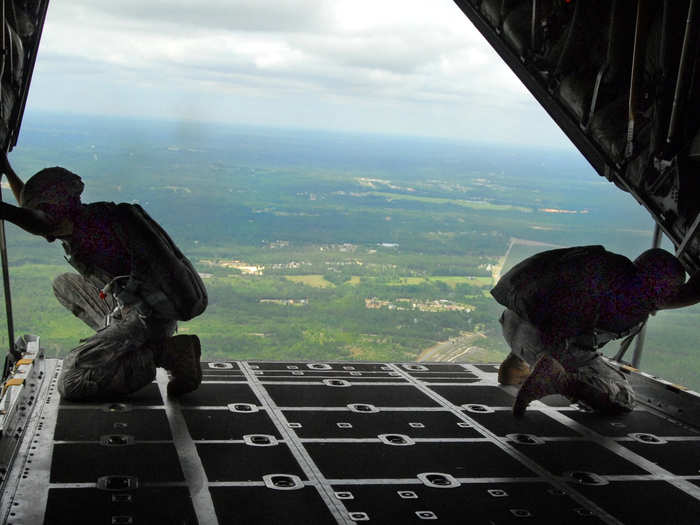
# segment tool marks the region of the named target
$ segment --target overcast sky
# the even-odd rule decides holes
[[[59,0],[51,2],[30,92],[29,110],[68,111],[72,113],[165,117],[179,119],[453,137],[472,140],[568,147],[566,138],[451,0],[210,0],[206,2],[171,0]]]

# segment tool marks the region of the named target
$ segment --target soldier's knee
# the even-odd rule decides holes
[[[613,411],[621,415],[629,412],[634,409],[636,402],[634,391],[629,384],[625,383],[626,384],[618,384],[618,390],[611,395],[611,404],[613,407]]]
[[[97,393],[97,386],[95,382],[91,380],[85,372],[75,368],[71,368],[62,372],[57,381],[57,388],[59,393],[63,399],[71,401],[82,401],[91,399],[95,397]]]
[[[53,280],[52,285],[54,295],[59,299],[68,297],[70,294],[70,290],[76,288],[78,284],[76,279],[80,279],[80,275],[69,273],[64,273],[59,275]]]
[[[633,410],[635,405],[635,396],[632,388],[622,374],[609,367],[604,362],[600,361],[591,366],[580,368],[575,375],[576,379],[576,400],[581,401],[602,414],[610,416],[617,416],[622,415]]]

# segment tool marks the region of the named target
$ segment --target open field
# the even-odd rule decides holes
[[[461,283],[479,287],[490,286],[493,282],[492,277],[475,276],[431,276],[429,277],[403,277],[396,281],[387,283],[387,284],[396,286],[403,285],[412,285],[421,284],[428,281],[442,282],[453,288],[454,288]]]
[[[499,264],[494,268],[493,277],[494,282],[498,281],[502,275],[506,273],[521,261],[531,256],[544,251],[563,247],[563,246],[523,239],[511,238],[507,250],[503,257],[499,259]]]
[[[459,199],[453,199],[432,197],[418,196],[394,193],[372,191],[367,194],[385,198],[390,201],[395,200],[403,200],[420,202],[429,204],[440,205],[451,204],[457,206],[483,211],[515,211],[523,213],[532,213],[534,209],[526,207],[507,204],[496,204],[486,201],[474,201]]]
[[[317,288],[331,288],[336,286],[332,283],[326,280],[323,275],[288,275],[284,278],[292,282],[299,283],[309,286]]]
[[[441,282],[446,284],[453,289],[459,284],[466,284],[478,287],[485,287],[490,286],[493,282],[492,277],[476,276],[443,276],[415,277],[409,276],[400,278],[384,283],[389,286],[419,285],[428,282]],[[300,283],[317,288],[331,288],[337,285],[330,282],[322,275],[314,274],[309,275],[287,275],[283,277],[288,280],[296,283]],[[349,278],[345,283],[355,286],[359,285],[361,281],[361,277],[356,275]]]

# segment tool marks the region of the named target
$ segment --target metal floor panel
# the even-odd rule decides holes
[[[429,519],[443,523],[465,524],[472,523],[484,524],[493,523],[503,524],[544,523],[551,521],[556,523],[593,525],[605,522],[593,516],[568,496],[552,489],[548,484],[540,482],[512,483],[487,482],[462,485],[449,490],[411,485],[334,486],[337,491],[350,493],[353,499],[346,502],[350,511],[367,513],[375,523],[424,523]],[[557,517],[553,521],[547,519]]]
[[[188,408],[181,410],[193,440],[243,440],[245,435],[256,434],[273,435],[276,439],[281,439],[280,435],[272,421],[265,411],[247,412],[232,412],[228,409],[222,410],[216,410],[203,408],[199,409]]]
[[[196,523],[196,518],[186,485],[178,487],[143,487],[128,493],[110,492],[93,488],[53,488],[49,490],[45,519],[45,523],[60,525],[88,525],[120,523],[145,523],[151,525],[169,525],[191,523]],[[9,523],[22,523],[21,519],[16,520]]]
[[[520,420],[514,419],[510,410],[499,410],[494,412],[480,413],[470,412],[469,416],[492,432],[498,436],[506,436],[520,433],[551,437],[580,437],[580,434],[573,429],[565,425],[554,420],[550,417],[542,413],[534,411],[530,411],[527,417]]]
[[[313,487],[305,487],[292,491],[274,491],[264,487],[217,487],[210,488],[219,523],[250,525],[260,524],[317,525],[335,524],[336,520]]]
[[[700,430],[688,421],[682,423],[645,404],[624,418],[604,418],[570,405],[562,398],[533,403],[522,420],[514,420],[510,412],[514,389],[497,385],[494,365],[270,362],[203,362],[204,382],[200,390],[174,401],[166,397],[167,374],[160,370],[157,381],[132,396],[103,403],[62,403],[54,388],[61,362],[44,359],[46,374],[24,432],[16,433],[19,446],[13,466],[5,475],[1,509],[4,521],[13,525],[125,523],[181,524],[250,523],[310,524],[371,522],[388,524],[433,521],[448,523],[697,524],[700,511]]]
[[[315,385],[264,385],[266,390],[278,406],[299,407],[344,407],[350,404],[370,404],[380,407],[434,407],[438,404],[418,390],[408,384],[389,384],[381,386],[376,385],[354,384],[348,381],[348,385],[341,384],[337,386]]]
[[[294,430],[299,438],[315,438],[319,439],[338,438],[371,438],[376,439],[379,434],[402,434],[414,439],[457,438],[478,438],[483,437],[477,430],[459,423],[463,422],[448,411],[425,411],[421,412],[388,410],[373,412],[354,412],[346,409],[329,411],[297,410],[285,410],[284,415],[287,420],[296,423]]]
[[[135,408],[127,411],[113,411],[101,409],[84,408],[72,410],[59,410],[54,437],[54,441],[100,441],[102,436],[113,434],[128,434],[138,441],[172,441],[169,424],[164,410],[151,410]]]

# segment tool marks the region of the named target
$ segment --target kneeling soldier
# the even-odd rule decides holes
[[[174,335],[177,320],[188,320],[202,313],[207,306],[207,293],[199,275],[163,229],[137,204],[102,202],[82,204],[80,198],[84,186],[80,177],[60,167],[44,169],[23,183],[11,167],[5,155],[1,157],[0,164],[20,207],[2,203],[0,216],[33,234],[43,236],[49,241],[60,240],[66,253],[66,259],[79,272],[62,274],[53,283],[54,292],[60,303],[97,332],[71,351],[64,361],[57,388],[63,397],[70,400],[88,400],[132,393],[153,381],[157,366],[170,370],[172,377],[167,388],[168,394],[174,396],[195,390],[201,384],[200,343],[196,335]]]
[[[551,394],[560,394],[606,414],[625,413],[634,407],[634,393],[625,376],[602,358],[598,350],[610,340],[626,338],[622,345],[629,344],[649,317],[658,310],[692,305],[700,301],[700,278],[695,275],[685,284],[685,269],[673,255],[661,249],[652,249],[644,252],[633,262],[621,255],[606,251],[602,246],[584,246],[542,252],[521,262],[503,276],[491,293],[497,301],[507,308],[500,319],[504,336],[512,351],[499,369],[500,384],[521,385],[513,410],[515,417],[522,416],[530,402]]]

